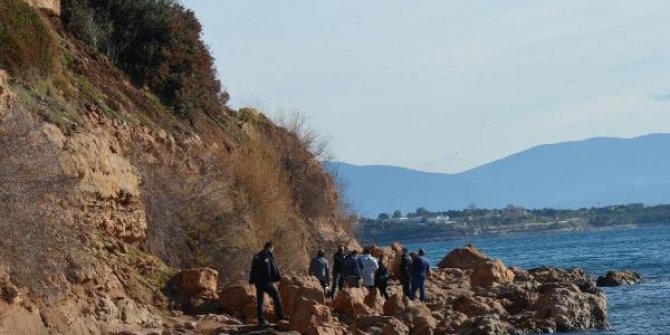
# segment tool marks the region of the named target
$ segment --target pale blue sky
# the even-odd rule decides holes
[[[547,1],[533,0],[498,1],[480,0],[455,1],[439,0],[400,1],[344,0],[332,1],[296,0],[183,0],[184,5],[194,10],[205,27],[205,39],[214,53],[222,82],[228,87],[234,108],[247,105],[259,106],[269,114],[285,109],[303,110],[313,128],[329,136],[336,159],[356,164],[388,164],[429,171],[456,172],[471,168],[536,145],[601,136],[631,137],[654,132],[670,132],[670,1],[564,0]]]

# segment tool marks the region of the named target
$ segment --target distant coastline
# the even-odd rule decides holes
[[[584,208],[576,210],[540,209],[528,209],[512,206],[502,209],[480,209],[472,208],[460,211],[432,212],[422,208],[406,215],[399,215],[398,211],[392,214],[380,213],[377,219],[361,218],[357,231],[359,239],[364,243],[386,244],[394,240],[413,242],[424,241],[439,241],[470,237],[481,237],[534,232],[562,232],[630,228],[634,228],[643,223],[670,221],[670,205],[646,206],[639,203],[595,208]]]

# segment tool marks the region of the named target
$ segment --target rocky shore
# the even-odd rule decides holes
[[[428,301],[424,303],[403,298],[400,286],[390,285],[390,299],[384,300],[376,290],[369,291],[364,288],[348,288],[340,291],[333,300],[326,298],[317,280],[310,277],[285,277],[278,285],[286,313],[290,320],[265,328],[255,327],[255,288],[247,285],[230,286],[218,291],[215,271],[208,269],[194,269],[184,272],[173,282],[175,291],[180,293],[175,306],[191,312],[206,313],[195,318],[178,313],[160,329],[154,329],[155,334],[261,334],[294,333],[314,335],[361,334],[380,335],[403,334],[511,334],[548,333],[594,329],[604,329],[608,327],[605,295],[596,287],[594,279],[588,276],[580,269],[539,268],[526,270],[507,266],[500,260],[493,260],[471,245],[450,251],[433,272],[427,286]],[[393,271],[400,245],[395,244],[389,249],[374,248],[376,254],[385,253]],[[273,305],[266,300],[267,319],[273,320]],[[152,334],[148,329],[122,334]]]

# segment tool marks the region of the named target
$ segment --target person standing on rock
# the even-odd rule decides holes
[[[360,281],[361,277],[360,270],[360,264],[358,260],[358,253],[356,250],[352,250],[346,258],[344,262],[343,271],[344,276],[348,286],[351,287],[360,287]]]
[[[376,259],[372,256],[369,248],[364,248],[363,255],[359,257],[359,262],[361,266],[361,270],[360,272],[363,282],[364,286],[371,290],[375,287],[375,281],[374,279],[375,273],[379,267]]]
[[[417,255],[412,259],[411,274],[412,286],[410,298],[412,300],[414,300],[416,296],[416,292],[419,291],[420,293],[420,301],[425,302],[426,298],[425,291],[425,282],[426,278],[430,276],[430,265],[428,261],[425,257],[425,253],[423,249],[420,249]]]
[[[401,283],[404,296],[410,297],[411,293],[411,275],[412,257],[409,255],[407,247],[402,249],[402,254],[400,262],[399,271],[399,279]]]
[[[325,258],[325,251],[321,249],[317,251],[316,257],[312,258],[308,270],[308,274],[317,278],[324,290],[324,294],[327,294],[327,289],[329,278],[329,266],[328,262]]]
[[[253,257],[250,274],[249,283],[255,285],[257,297],[257,315],[259,325],[267,325],[263,311],[265,293],[269,294],[273,300],[276,314],[277,321],[287,319],[283,316],[281,299],[277,290],[274,284],[282,279],[273,255],[274,246],[272,242],[267,242],[262,250]]]
[[[337,250],[334,255],[333,260],[333,270],[332,289],[330,293],[331,298],[333,298],[338,289],[342,289],[344,284],[344,277],[343,273],[344,267],[344,262],[346,257],[345,250],[343,245],[339,245]]]
[[[389,296],[387,290],[389,277],[388,276],[388,269],[385,264],[384,255],[380,255],[378,262],[379,267],[375,273],[375,277],[374,279],[375,285],[385,299],[388,299]]]

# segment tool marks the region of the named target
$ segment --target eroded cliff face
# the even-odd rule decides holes
[[[165,290],[168,281],[179,269],[202,266],[217,269],[221,286],[247,281],[249,260],[265,241],[274,240],[281,269],[287,274],[305,271],[309,257],[316,248],[328,248],[340,243],[356,245],[345,224],[334,182],[297,135],[277,126],[254,109],[228,110],[218,118],[198,114],[183,120],[171,114],[150,93],[132,86],[124,75],[94,51],[84,47],[64,32],[54,28],[59,37],[59,50],[68,61],[63,65],[55,86],[53,79],[33,83],[11,78],[0,69],[0,137],[3,150],[0,160],[0,225],[4,233],[0,240],[0,292],[0,333],[57,334],[97,334],[160,325],[171,308],[171,298]],[[58,2],[36,2],[30,4],[57,12]]]

